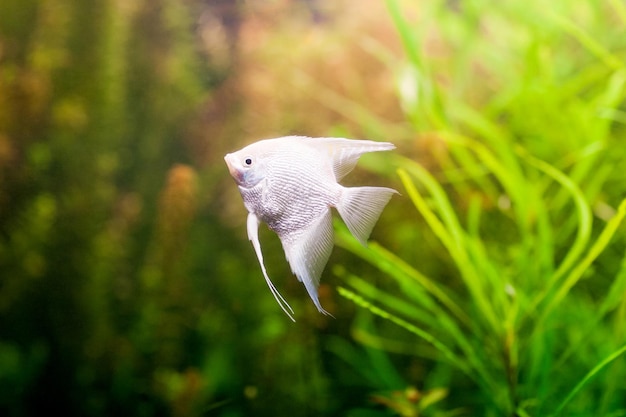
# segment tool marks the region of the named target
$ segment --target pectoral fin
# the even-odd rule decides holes
[[[283,311],[284,311],[291,320],[295,322],[293,309],[290,306],[274,286],[270,279],[264,266],[263,257],[258,236],[258,228],[260,223],[257,217],[253,213],[249,213],[247,220],[247,231],[249,239],[252,243],[261,267],[265,279],[274,297]]]
[[[317,308],[322,314],[331,315],[321,305],[318,298],[318,288],[321,275],[332,251],[334,243],[331,212],[329,208],[317,221],[304,228],[280,237],[282,242],[286,257],[293,272],[297,277],[305,286],[310,297]]]

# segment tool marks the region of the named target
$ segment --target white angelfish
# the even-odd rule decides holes
[[[353,235],[364,245],[384,207],[396,191],[390,188],[378,187],[345,187],[337,183],[354,168],[360,156],[365,153],[395,149],[392,143],[338,138],[312,138],[297,136],[290,136],[258,141],[224,157],[231,175],[236,181],[248,212],[247,231],[259,261],[265,279],[273,295],[284,312],[294,321],[292,309],[272,283],[265,268],[258,233],[259,222],[264,222],[279,236],[287,259],[293,272],[306,288],[311,299],[321,313],[329,314],[320,304],[317,291],[321,275],[331,253],[334,243],[331,208],[335,207]]]

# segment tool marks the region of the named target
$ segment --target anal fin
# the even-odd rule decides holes
[[[333,249],[334,241],[332,223],[332,215],[329,208],[321,217],[306,227],[280,237],[286,257],[293,272],[304,285],[310,297],[317,308],[323,314],[330,315],[320,304],[318,296],[318,288],[321,275]]]

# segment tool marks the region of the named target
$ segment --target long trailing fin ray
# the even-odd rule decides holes
[[[249,213],[247,220],[247,231],[249,240],[251,241],[261,267],[261,269],[267,284],[272,294],[281,308],[290,319],[295,322],[293,315],[294,311],[275,287],[271,281],[264,266],[263,257],[258,236],[259,219],[252,213]]]
[[[395,190],[383,187],[352,187],[345,188],[339,203],[336,208],[352,234],[358,240],[365,246],[368,238],[381,213],[393,194],[398,194]]]
[[[293,272],[304,285],[309,295],[319,312],[328,315],[332,315],[322,307],[318,297],[318,288],[321,275],[332,251],[334,241],[332,223],[332,215],[329,208],[320,218],[305,228],[286,235],[280,236],[287,259]]]
[[[331,159],[336,181],[340,180],[353,170],[362,154],[370,152],[385,151],[395,149],[395,145],[389,142],[378,142],[367,140],[356,140],[341,138],[304,138],[304,140],[311,140],[311,145],[319,149],[321,144],[323,150]]]

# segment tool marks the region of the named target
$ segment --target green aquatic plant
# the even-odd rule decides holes
[[[372,317],[364,327],[362,318],[355,320],[353,334],[362,344],[419,359],[428,365],[421,382],[426,386],[446,388],[450,394],[431,413],[459,407],[483,415],[623,415],[626,411],[624,394],[626,338],[622,329],[626,315],[626,268],[623,226],[626,209],[623,180],[619,171],[626,158],[620,141],[624,134],[623,105],[626,100],[626,71],[620,41],[607,35],[601,23],[611,13],[610,24],[624,23],[624,8],[618,1],[569,7],[565,2],[555,2],[547,9],[532,1],[523,10],[514,1],[488,6],[484,1],[458,3],[456,8],[445,2],[430,2],[419,10],[422,18],[411,20],[411,3],[387,0],[388,9],[404,45],[406,60],[398,66],[398,96],[416,139],[406,140],[405,150],[421,142],[419,158],[397,158],[396,174],[415,212],[398,211],[395,223],[389,223],[384,242],[362,247],[339,226],[338,245],[367,261],[376,271],[351,272],[348,268],[334,268],[344,283],[338,292],[361,308],[361,313]],[[437,43],[436,57],[432,51],[433,38]]]
[[[590,379],[625,351],[623,336],[612,337],[610,328],[598,327],[624,300],[626,269],[622,266],[601,302],[589,304],[582,294],[573,293],[573,288],[607,247],[626,215],[626,199],[622,202],[611,219],[603,225],[597,234],[592,233],[590,209],[579,189],[562,172],[522,152],[519,162],[525,170],[533,171],[532,180],[507,177],[500,185],[506,190],[506,182],[518,191],[503,211],[510,219],[533,218],[530,224],[518,223],[515,240],[509,243],[499,242],[497,236],[489,236],[480,222],[490,215],[477,199],[471,204],[465,220],[460,219],[445,188],[419,164],[404,159],[398,172],[407,195],[448,254],[446,260],[457,269],[457,281],[446,284],[426,275],[382,246],[373,243],[367,248],[361,247],[344,233],[339,233],[339,245],[364,258],[396,282],[398,292],[376,288],[357,276],[337,270],[347,284],[339,293],[379,317],[399,326],[433,348],[428,355],[464,374],[480,389],[489,405],[501,415],[522,414],[527,408],[540,407],[542,414],[560,411]],[[555,245],[559,231],[550,218],[550,202],[557,195],[551,186],[566,187],[578,207],[572,213],[578,223],[578,233],[567,253],[552,260],[544,255],[558,253],[560,248]],[[586,377],[578,368],[580,383],[576,385],[570,362],[578,362],[576,349],[598,351],[595,368]],[[472,146],[479,158],[494,164],[491,175],[510,174],[493,154],[476,143],[457,141],[456,146]],[[572,306],[577,306],[578,314],[571,316]],[[583,323],[578,316],[588,314]],[[578,335],[568,334],[568,327]]]

